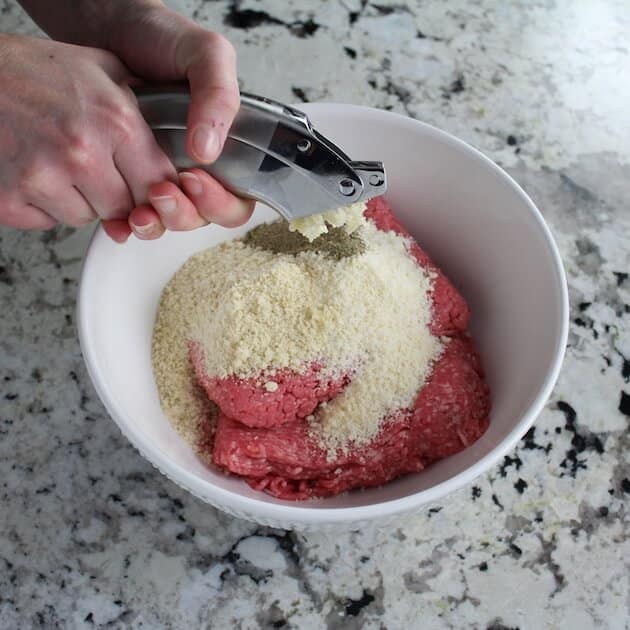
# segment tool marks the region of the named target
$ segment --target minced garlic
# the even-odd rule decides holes
[[[408,252],[408,240],[392,232],[381,232],[369,221],[357,232],[365,245],[363,253],[337,260],[309,250],[293,254],[278,254],[237,241],[227,242],[191,257],[166,286],[161,299],[153,341],[153,360],[163,407],[179,429],[191,428],[191,377],[187,349],[189,340],[199,343],[205,354],[207,374],[225,377],[232,375],[245,378],[265,376],[265,390],[274,392],[273,370],[287,368],[303,373],[315,362],[324,366],[324,373],[353,375],[350,384],[328,404],[320,406],[309,423],[312,433],[329,453],[368,442],[379,432],[382,420],[398,409],[410,407],[444,344],[429,332],[432,277],[419,267]]]
[[[289,227],[290,231],[296,231],[306,237],[309,241],[313,241],[319,236],[328,232],[328,226],[337,227],[343,227],[348,234],[352,234],[360,227],[365,224],[365,219],[364,214],[366,207],[365,201],[361,201],[325,212],[296,219],[290,222]]]

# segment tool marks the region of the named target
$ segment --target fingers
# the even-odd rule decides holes
[[[29,176],[25,177],[22,183],[22,192],[27,203],[44,212],[58,222],[75,227],[80,227],[92,222],[97,216],[95,210],[81,192],[68,181],[61,177],[55,168],[46,168],[42,167]]]
[[[236,227],[245,223],[253,213],[255,201],[240,198],[227,191],[221,184],[201,169],[191,169],[180,173],[180,185],[197,210],[198,214],[208,223],[215,223],[225,227]]]
[[[30,204],[12,202],[5,199],[0,199],[0,225],[26,230],[50,229],[56,225],[57,221],[40,208],[38,208]]]
[[[118,143],[114,153],[114,162],[126,184],[136,205],[147,203],[149,186],[154,182],[169,181],[177,181],[177,174],[174,167],[159,146],[153,134],[145,121],[141,118],[141,114],[136,109],[136,113],[140,120],[135,121],[131,129],[122,142]]]
[[[153,240],[159,238],[163,234],[165,230],[155,209],[147,204],[143,204],[133,209],[129,216],[129,225],[136,237],[142,240]]]
[[[17,226],[21,229],[32,230],[49,229],[53,227],[57,224],[56,220],[41,209],[29,204],[27,204],[21,225]]]
[[[127,241],[132,231],[127,219],[122,220],[117,219],[115,220],[103,220],[101,224],[106,234],[114,241],[121,244]]]
[[[187,153],[195,160],[202,163],[210,163],[217,159],[221,151],[229,129],[238,110],[240,101],[236,67],[236,54],[233,47],[227,39],[217,33],[202,31],[198,31],[183,37],[177,47],[176,56],[177,66],[188,79],[192,96],[188,116]]]
[[[198,212],[195,206],[192,202],[176,185],[171,182],[163,182],[158,184],[151,186],[149,190],[149,199],[152,205],[157,212],[161,222],[165,228],[176,231],[191,230],[207,224],[207,222]]]
[[[125,219],[135,204],[128,185],[111,158],[105,158],[97,162],[100,166],[97,176],[94,169],[88,176],[82,178],[77,184],[77,188],[83,196],[87,200],[98,216],[105,220],[112,219]]]
[[[156,218],[166,229],[180,231],[195,229],[209,223],[215,223],[227,227],[236,227],[246,222],[253,212],[254,202],[237,197],[225,189],[215,180],[201,169],[194,169],[179,173],[179,184],[181,189],[171,182],[164,182],[151,186],[149,190],[149,198],[157,214]]]

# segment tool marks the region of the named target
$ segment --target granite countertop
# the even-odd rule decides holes
[[[399,111],[447,130],[474,144],[509,171],[542,209],[561,249],[568,276],[571,304],[571,328],[565,365],[546,409],[515,451],[475,483],[389,528],[302,534],[269,529],[229,517],[196,500],[160,475],[125,441],[100,404],[84,368],[75,331],[74,311],[78,274],[89,231],[61,228],[43,234],[0,229],[0,628],[377,628],[628,628],[629,620],[628,538],[630,377],[630,138],[628,134],[630,12],[626,0],[589,2],[418,1],[312,0],[217,1],[183,0],[171,3],[200,22],[226,32],[239,50],[242,88],[286,101],[323,99],[364,104]],[[0,30],[34,33],[36,29],[10,0],[0,0]]]

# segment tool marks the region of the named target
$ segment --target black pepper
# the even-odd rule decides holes
[[[297,231],[290,231],[288,222],[280,220],[271,223],[259,225],[248,232],[242,240],[246,245],[266,250],[278,254],[296,255],[308,251],[320,253],[324,256],[337,260],[362,254],[366,249],[365,243],[357,233],[348,234],[343,227],[329,227],[328,232],[319,236],[311,242]]]

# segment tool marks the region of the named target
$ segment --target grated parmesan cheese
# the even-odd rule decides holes
[[[204,350],[208,375],[220,376],[257,377],[262,373],[272,377],[275,369],[287,367],[302,373],[314,362],[319,362],[329,374],[352,373],[352,381],[334,400],[321,405],[309,422],[312,433],[331,457],[338,450],[367,443],[378,433],[383,419],[399,409],[410,407],[444,344],[429,332],[432,277],[419,267],[408,253],[408,240],[394,233],[380,231],[368,221],[358,231],[366,246],[364,253],[336,260],[308,250],[294,255],[274,253],[236,241],[227,242],[191,257],[170,281],[162,294],[153,341],[153,362],[163,407],[178,429],[191,434],[196,403],[186,345],[192,340],[199,343]],[[274,391],[278,384],[269,379],[265,384],[266,391]]]

